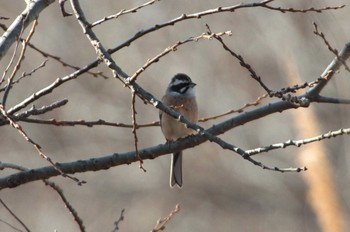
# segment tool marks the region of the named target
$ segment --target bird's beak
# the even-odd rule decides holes
[[[197,84],[193,82],[189,85],[192,87],[192,88],[196,86]]]

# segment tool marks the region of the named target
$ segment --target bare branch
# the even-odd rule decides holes
[[[172,210],[168,216],[162,219],[159,219],[156,224],[154,228],[150,231],[153,232],[157,232],[162,231],[166,228],[165,227],[168,223],[174,216],[174,215],[180,211],[180,207],[178,203],[173,210]]]
[[[139,168],[145,172],[146,172],[146,170],[143,166],[143,161],[139,155],[138,148],[138,141],[137,132],[136,117],[137,111],[136,113],[135,103],[136,99],[135,98],[135,91],[132,90],[132,99],[131,104],[132,116],[131,114],[132,122],[132,132],[134,136],[134,140],[135,152],[137,156],[139,159]]]
[[[37,115],[44,114],[55,109],[60,107],[68,103],[68,100],[66,99],[62,99],[64,100],[57,101],[49,105],[45,106],[44,106],[38,109],[34,106],[28,110],[22,113],[15,116],[16,118],[20,118],[22,119],[28,117],[32,115]]]
[[[178,47],[184,44],[191,42],[197,42],[202,39],[209,39],[209,40],[216,36],[219,37],[226,35],[230,36],[232,35],[231,31],[225,31],[227,32],[211,33],[203,34],[199,36],[189,38],[185,40],[181,41],[179,41],[175,44],[171,46],[166,48],[164,51],[153,58],[147,60],[147,62],[130,77],[130,82],[132,82],[136,81],[137,77],[143,72],[150,66],[154,63],[158,62],[161,58],[170,53],[176,51]]]
[[[62,58],[48,53],[40,49],[33,44],[32,43],[28,43],[28,46],[39,53],[44,57],[47,58],[47,57],[51,58],[59,63],[64,67],[68,67],[73,69],[77,71],[83,71],[81,74],[85,72],[93,76],[94,77],[103,77],[104,79],[108,79],[108,76],[104,75],[103,72],[95,72],[87,71],[97,66],[97,63],[92,65],[91,64],[82,68],[72,65],[62,60]]]
[[[69,211],[72,215],[74,219],[78,225],[80,229],[80,231],[84,232],[85,231],[85,227],[83,224],[83,222],[79,216],[76,211],[73,207],[69,202],[65,196],[62,189],[57,185],[54,182],[43,179],[42,181],[47,185],[49,186],[58,193],[65,206]],[[23,171],[27,171],[30,169],[21,166],[9,163],[4,163],[0,162],[0,170],[2,170],[5,168],[9,168]]]
[[[27,5],[25,10],[20,14],[8,29],[0,38],[0,60],[1,60],[11,46],[20,36],[21,31],[25,28],[34,20],[39,16],[40,12],[54,2],[54,0],[31,0]]]
[[[335,49],[331,46],[329,42],[326,38],[323,32],[320,32],[318,29],[318,25],[314,22],[313,21],[314,30],[314,34],[318,36],[323,40],[326,45],[328,49],[329,50],[336,56],[343,65],[348,72],[350,72],[350,69],[344,60],[342,60],[338,53],[337,49]]]
[[[61,78],[57,78],[53,83],[46,87],[33,94],[29,97],[25,99],[20,103],[10,108],[7,112],[11,115],[24,108],[33,102],[42,97],[50,93],[55,89],[59,87],[62,84],[68,81],[72,80],[76,78],[83,73],[90,69],[92,64],[91,64],[77,71],[76,71],[69,75]]]
[[[0,202],[4,207],[16,220],[18,222],[24,227],[27,232],[30,232],[29,228],[25,225],[21,219],[19,219],[17,215],[6,205],[4,201],[0,198]]]
[[[45,67],[46,63],[49,60],[46,60],[43,62],[37,67],[32,70],[28,73],[24,72],[22,74],[22,76],[21,76],[15,80],[12,81],[12,84],[16,84],[20,82],[23,78],[30,76],[38,70],[44,67]],[[4,91],[7,88],[8,84],[6,85],[2,88],[0,88],[0,92]]]
[[[105,17],[104,18],[97,21],[91,24],[90,27],[93,27],[101,24],[107,21],[112,19],[116,19],[123,15],[129,14],[131,13],[135,13],[139,10],[147,6],[151,5],[160,0],[152,0],[145,3],[130,9],[126,10],[124,9],[122,10],[116,14]]]
[[[258,162],[245,154],[244,150],[232,144],[226,142],[220,138],[210,133],[203,128],[196,124],[191,122],[185,118],[179,113],[168,107],[154,97],[153,95],[146,91],[137,84],[131,81],[128,75],[116,64],[97,37],[95,33],[88,27],[89,24],[80,6],[79,1],[75,0],[71,0],[72,5],[75,15],[81,26],[85,34],[94,48],[99,57],[99,59],[103,60],[106,65],[111,71],[115,77],[119,79],[142,99],[143,99],[150,103],[155,107],[170,115],[182,123],[187,127],[192,129],[196,131],[201,135],[205,136],[209,141],[214,142],[220,146],[224,149],[230,150],[238,154],[242,157],[255,165],[260,167],[264,169],[283,172],[291,170],[284,170],[283,168],[271,167],[265,165],[260,162]],[[300,171],[298,167],[295,171]]]
[[[338,55],[340,57],[335,57],[333,60],[324,71],[321,75],[322,80],[321,80],[313,87],[308,90],[303,96],[304,97],[311,99],[315,98],[319,95],[322,90],[333,76],[336,71],[340,68],[342,64],[341,60],[345,61],[346,60],[350,57],[350,42],[344,45],[346,46],[340,51]]]
[[[35,20],[34,21],[32,27],[26,39],[24,40],[23,41],[23,46],[21,52],[21,53],[11,75],[8,79],[8,83],[4,92],[2,103],[2,104],[5,109],[7,97],[11,88],[14,76],[15,76],[17,72],[20,68],[22,61],[23,61],[27,46],[28,43],[32,37],[35,31],[35,29],[38,23],[37,19]],[[19,35],[21,36],[23,32],[22,30],[22,33]]]
[[[256,101],[252,102],[253,103],[248,103],[244,104],[241,108],[235,110],[231,110],[225,113],[221,114],[206,118],[201,118],[197,121],[200,122],[205,122],[211,120],[212,120],[229,115],[235,113],[240,113],[244,112],[244,110],[251,106],[255,106],[259,105],[261,101],[267,97],[269,96],[266,94],[257,98]]]
[[[346,99],[336,98],[321,96],[320,95],[318,96],[314,99],[315,102],[324,103],[341,104],[350,104],[350,99]]]
[[[306,13],[311,12],[322,13],[323,11],[330,10],[337,10],[345,7],[345,5],[335,6],[319,8],[313,8],[313,7],[305,9],[297,9],[291,8],[273,7],[266,4],[261,7],[263,7],[272,10],[279,11],[283,13],[288,13],[286,12],[295,13]]]
[[[131,124],[120,123],[108,122],[104,120],[100,119],[96,121],[87,121],[83,120],[71,121],[60,121],[55,119],[51,119],[45,120],[40,119],[22,118],[20,114],[18,117],[14,117],[18,120],[30,123],[44,124],[58,126],[85,126],[89,127],[98,126],[109,126],[125,128],[133,128],[133,125]],[[159,121],[158,121],[146,124],[136,124],[136,129],[143,128],[151,127],[155,126],[159,126]]]
[[[341,135],[346,135],[350,134],[350,128],[346,128],[348,129],[340,129],[336,131],[330,131],[324,134],[322,134],[318,136],[306,139],[300,140],[289,140],[282,143],[278,143],[270,145],[264,147],[256,148],[251,150],[247,150],[246,153],[250,156],[251,156],[265,152],[268,152],[272,150],[279,149],[283,149],[290,146],[294,146],[299,147],[313,142],[317,142],[326,139],[334,138]]]
[[[239,9],[259,7],[264,7],[268,9],[267,7],[266,7],[268,3],[272,2],[274,0],[265,0],[260,2],[246,3],[242,3],[235,5],[224,7],[219,7],[212,9],[207,10],[200,12],[189,14],[182,14],[182,15],[178,17],[165,22],[159,23],[155,25],[152,27],[142,30],[136,33],[135,35],[116,47],[108,50],[109,53],[113,53],[129,45],[136,40],[141,37],[152,32],[168,26],[172,26],[179,22],[191,19],[198,19],[209,15],[221,13],[226,12],[233,12]],[[330,7],[329,10],[333,10],[334,7]],[[269,10],[277,10],[272,7],[273,8]],[[337,9],[341,7],[336,7]]]
[[[250,73],[252,78],[257,81],[264,90],[270,95],[271,91],[264,83],[261,79],[261,77],[257,75],[253,68],[247,63],[246,63],[241,55],[239,55],[233,51],[224,43],[222,38],[215,35],[214,34],[214,38],[222,44],[223,48],[227,51],[233,56],[237,59],[239,60],[241,66],[247,69]],[[208,33],[211,34],[212,34],[210,27],[207,24]]]
[[[85,232],[86,230],[82,220],[74,208],[67,199],[64,194],[62,189],[57,185],[54,182],[46,180],[43,180],[45,184],[49,186],[57,192],[63,202],[65,206],[69,211],[73,217],[73,218],[78,225],[81,232]]]
[[[3,116],[9,121],[11,126],[17,130],[23,137],[26,141],[32,144],[40,156],[50,163],[55,169],[57,171],[63,176],[73,180],[79,184],[80,185],[86,182],[83,181],[80,181],[80,180],[76,178],[66,174],[53,162],[51,158],[44,154],[40,145],[35,142],[30,138],[28,136],[24,131],[20,125],[13,120],[12,120],[8,114],[4,109],[2,105],[0,105],[0,111]]]
[[[119,225],[124,219],[124,217],[125,209],[122,209],[120,215],[119,219],[115,222],[114,223],[114,230],[113,228],[112,232],[115,232],[119,230]]]

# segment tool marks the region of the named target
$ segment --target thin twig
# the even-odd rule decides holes
[[[223,48],[227,51],[233,56],[237,59],[238,59],[241,66],[245,68],[250,72],[250,76],[259,83],[262,88],[270,95],[271,91],[265,84],[262,80],[260,76],[258,76],[252,67],[247,63],[246,63],[241,55],[239,55],[233,51],[226,45],[221,37],[217,36],[216,37],[215,33],[213,37],[222,44]],[[208,24],[206,24],[208,30],[208,34],[212,34],[211,30]]]
[[[24,59],[25,55],[24,57],[26,51],[28,42],[29,42],[33,35],[35,31],[35,29],[38,23],[38,19],[34,20],[32,27],[26,39],[24,40],[23,41],[22,49],[16,65],[15,66],[11,75],[8,79],[8,82],[5,90],[4,93],[2,101],[2,105],[4,108],[5,110],[6,105],[6,101],[10,90],[12,85],[13,79],[17,72],[20,68],[21,64]],[[21,36],[23,32],[22,32],[20,36]],[[24,27],[25,26],[21,27],[24,28]]]
[[[179,204],[176,204],[175,208],[172,210],[168,216],[162,219],[159,219],[154,227],[151,231],[152,232],[158,232],[164,230],[169,221],[180,211],[180,207]]]
[[[234,110],[227,111],[226,113],[221,114],[210,117],[205,118],[201,118],[197,121],[200,122],[205,122],[211,120],[217,119],[221,117],[222,117],[235,113],[240,113],[244,112],[244,110],[251,106],[255,106],[259,105],[263,98],[264,99],[268,97],[268,95],[266,94],[263,95],[258,97],[255,101],[251,103],[247,103],[242,106],[241,108]]]
[[[63,176],[73,180],[79,184],[80,185],[86,182],[82,181],[81,181],[77,178],[66,174],[53,162],[51,158],[44,154],[44,153],[42,150],[41,146],[34,141],[27,135],[19,124],[12,119],[4,109],[2,105],[0,105],[0,111],[3,116],[9,121],[11,126],[17,130],[23,137],[26,141],[32,144],[37,151],[39,155],[51,164],[55,169],[57,171]]]
[[[34,50],[39,53],[45,58],[51,58],[59,63],[64,67],[68,67],[73,69],[77,71],[80,70],[85,70],[83,71],[93,76],[94,77],[102,76],[104,79],[108,79],[109,77],[103,74],[103,72],[94,72],[88,71],[94,67],[96,67],[98,63],[97,61],[92,62],[92,64],[90,64],[82,68],[72,65],[62,60],[62,58],[51,54],[44,51],[39,48],[33,44],[32,43],[28,43],[28,46]],[[5,30],[9,29],[5,26],[4,30]],[[22,41],[25,39],[21,38],[19,39]]]
[[[114,230],[113,228],[112,232],[115,232],[119,230],[119,226],[120,224],[124,219],[124,217],[125,209],[122,209],[120,215],[119,219],[118,220],[114,222]]]
[[[19,219],[17,215],[6,205],[4,201],[0,198],[0,202],[5,208],[16,220],[18,222],[22,225],[27,232],[30,232],[29,228],[25,225],[21,219]]]
[[[132,91],[131,111],[132,109],[132,123],[133,127],[132,128],[132,132],[134,137],[134,141],[135,153],[136,155],[139,159],[139,168],[145,172],[146,172],[146,170],[143,166],[143,161],[140,156],[139,154],[138,147],[137,127],[136,124],[137,124],[136,119],[136,113],[137,115],[135,104],[136,99],[135,98],[135,91],[132,90],[131,93]]]
[[[346,63],[339,55],[338,50],[333,48],[330,44],[328,40],[326,38],[323,32],[320,32],[318,29],[318,25],[314,22],[313,21],[314,30],[314,34],[320,37],[323,41],[327,47],[329,51],[331,51],[343,65],[348,72],[350,72],[350,68],[349,67]]]
[[[238,154],[243,158],[247,160],[255,165],[260,167],[264,169],[282,172],[296,171],[298,172],[304,170],[300,168],[291,169],[291,168],[286,169],[275,167],[270,167],[265,165],[261,162],[256,161],[247,155],[244,150],[232,144],[226,142],[222,139],[210,133],[203,128],[196,124],[191,122],[187,119],[183,117],[180,113],[175,111],[171,109],[165,105],[150,93],[146,91],[140,86],[136,82],[132,82],[128,81],[129,77],[115,62],[100,41],[94,32],[89,28],[89,24],[81,8],[78,0],[71,0],[73,10],[77,19],[81,26],[84,33],[87,37],[94,48],[100,60],[104,62],[111,71],[114,77],[117,78],[138,95],[142,99],[146,100],[155,107],[175,118],[180,122],[184,124],[185,126],[194,130],[199,134],[207,138],[209,141],[214,142],[224,149],[230,150]]]
[[[75,209],[73,207],[69,202],[65,196],[62,189],[56,184],[54,182],[47,180],[43,179],[42,181],[47,185],[49,186],[57,192],[63,202],[65,206],[69,211],[78,225],[80,229],[81,232],[83,232],[85,231],[85,227],[82,220],[79,216]],[[27,171],[30,169],[21,166],[9,163],[4,163],[0,162],[0,170],[4,169],[5,168],[9,168],[23,171]]]
[[[202,39],[207,39],[209,40],[216,36],[216,37],[220,37],[226,35],[230,36],[232,35],[231,31],[225,31],[227,32],[211,33],[204,34],[206,33],[204,33],[200,35],[195,37],[191,37],[187,39],[182,41],[178,41],[178,42],[171,46],[166,48],[163,52],[150,59],[148,59],[146,63],[133,74],[130,78],[130,82],[136,81],[137,77],[149,67],[154,63],[158,62],[161,58],[168,54],[168,53],[176,51],[178,47],[187,43],[192,42],[197,42]]]
[[[20,116],[14,118],[29,123],[44,124],[58,126],[85,126],[89,127],[98,126],[109,126],[125,128],[133,128],[133,124],[129,124],[114,122],[108,122],[104,120],[100,119],[96,121],[87,121],[83,120],[69,121],[62,121],[54,119],[46,119],[48,120],[42,119],[22,118],[21,114]],[[149,123],[145,124],[136,124],[136,129],[142,128],[146,128],[155,126],[159,126],[159,121]]]
[[[25,72],[21,74],[23,75],[21,76],[15,80],[12,81],[12,85],[15,84],[19,83],[23,78],[30,76],[38,70],[44,67],[45,67],[46,64],[48,60],[46,60],[43,62],[37,67],[32,70],[28,73]],[[7,88],[8,84],[6,85],[2,88],[0,88],[0,92],[4,91]]]
[[[86,70],[83,72],[85,72],[94,77],[104,77],[102,78],[107,79],[110,78],[102,73],[104,72],[92,72],[87,70],[89,70],[97,65],[97,62],[95,65],[91,65],[91,64],[82,68],[72,65],[62,60],[62,58],[51,54],[44,51],[35,46],[34,44],[30,43],[29,42],[28,46],[42,55],[43,57],[47,58],[47,57],[51,58],[62,65],[64,67],[68,67],[73,69],[77,71]]]
[[[18,232],[23,232],[23,230],[21,230],[15,227],[9,223],[1,219],[0,218],[0,222],[4,223],[5,224],[12,229]],[[1,23],[0,26],[1,28]]]
[[[48,112],[58,108],[62,106],[63,106],[68,103],[68,101],[67,99],[63,99],[55,102],[49,105],[41,107],[42,108],[35,108],[35,106],[34,106],[31,108],[22,113],[15,116],[17,118],[22,118],[20,119],[26,118],[32,115],[39,115],[44,114]]]
[[[73,217],[75,221],[78,225],[81,232],[85,232],[86,230],[82,220],[79,216],[77,212],[67,199],[64,194],[62,189],[57,185],[54,182],[46,180],[43,180],[44,183],[49,186],[57,192],[63,202],[65,206]]]
[[[347,5],[343,5],[331,7],[315,8],[313,7],[305,9],[286,8],[279,7],[275,7],[265,4],[266,5],[262,5],[262,7],[272,10],[279,11],[283,13],[289,12],[292,13],[306,13],[311,12],[322,13],[323,11],[332,10],[337,10],[345,7]]]
[[[126,10],[124,9],[117,13],[116,14],[105,17],[102,19],[98,20],[90,25],[90,27],[93,27],[101,24],[107,21],[112,19],[116,19],[123,15],[129,14],[132,13],[136,13],[138,10],[150,5],[154,4],[156,2],[161,0],[152,0],[145,3],[130,9]]]
[[[279,143],[273,144],[263,147],[247,150],[246,153],[250,156],[256,155],[264,152],[268,152],[272,150],[279,149],[283,149],[290,146],[294,146],[298,147],[314,142],[318,142],[325,139],[335,138],[335,137],[346,134],[346,135],[350,134],[350,128],[345,128],[347,129],[341,129],[334,131],[330,131],[328,132],[315,137],[310,138],[301,140],[289,140],[282,143]]]
[[[183,14],[177,17],[165,22],[159,23],[149,28],[141,30],[132,37],[127,40],[116,47],[108,50],[111,54],[125,47],[130,46],[131,43],[143,36],[152,32],[160,29],[165,27],[172,26],[179,22],[191,19],[198,19],[208,15],[217,14],[225,12],[233,12],[240,9],[248,8],[261,7],[265,7],[269,3],[274,0],[264,0],[264,1],[249,3],[240,3],[235,5],[224,7],[219,7],[203,11],[190,14]],[[333,10],[341,7],[327,7],[330,9],[323,9],[326,10]],[[272,7],[271,10],[277,10]]]
[[[9,69],[13,63],[16,56],[20,40],[20,37],[23,33],[24,29],[23,25],[22,28],[20,32],[20,36],[17,38],[15,48],[9,63],[6,68],[0,80],[0,85],[5,81],[5,77]],[[22,23],[24,24],[24,20],[25,21],[24,19]]]

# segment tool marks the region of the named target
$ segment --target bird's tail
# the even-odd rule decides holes
[[[182,187],[183,180],[182,179],[182,151],[175,153],[172,156],[171,160],[170,177],[170,187],[174,187],[174,185],[177,185],[178,187]]]

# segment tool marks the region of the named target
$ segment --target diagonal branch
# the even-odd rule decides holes
[[[69,211],[72,215],[79,227],[82,232],[86,231],[82,220],[79,216],[77,212],[74,208],[70,203],[64,194],[63,191],[58,185],[51,181],[43,179],[42,181],[47,185],[57,192],[63,202],[65,206]],[[17,165],[9,163],[4,163],[0,162],[0,170],[7,168],[24,171],[30,170],[29,169],[22,166]]]
[[[116,19],[123,15],[129,14],[131,13],[135,13],[139,10],[147,6],[151,5],[160,0],[152,0],[145,3],[127,10],[124,9],[117,13],[116,14],[105,17],[102,19],[98,20],[90,25],[90,27],[93,27],[103,23],[107,21],[112,19]]]
[[[321,75],[322,80],[320,80],[318,84],[308,90],[303,96],[312,100],[312,99],[317,97],[325,86],[326,86],[329,81],[339,69],[341,67],[342,63],[341,61],[346,61],[350,56],[350,42],[348,42],[343,49],[339,52],[338,57],[335,57],[333,60],[324,71]]]
[[[123,153],[116,153],[96,158],[85,160],[80,160],[75,162],[61,163],[56,164],[64,173],[71,174],[92,171],[96,171],[108,169],[112,167],[127,164],[134,162],[139,162],[139,160],[134,151]],[[289,102],[279,101],[244,113],[213,126],[206,130],[209,134],[218,135],[223,133],[233,128],[243,125],[248,122],[261,118],[274,113],[279,113],[285,110],[292,109],[297,107]],[[196,146],[209,140],[204,134],[197,134],[171,142],[139,150],[139,155],[143,160],[154,159],[158,157]],[[56,169],[51,166],[45,167],[24,171],[0,178],[0,190],[6,188],[12,188],[36,180],[47,179],[51,177],[61,175]],[[300,171],[304,169],[295,169],[292,171]]]
[[[348,72],[350,72],[350,68],[348,66],[345,61],[344,61],[339,57],[337,49],[335,49],[331,46],[329,42],[326,38],[323,32],[320,32],[318,29],[318,25],[314,22],[313,21],[314,30],[314,34],[320,37],[323,41],[329,50],[335,55],[345,68]]]
[[[24,227],[27,232],[30,232],[29,228],[25,225],[21,219],[19,219],[17,215],[6,205],[4,201],[0,198],[0,202],[3,206],[16,220],[18,222]]]
[[[153,96],[153,95],[146,91],[140,86],[134,82],[130,80],[129,76],[115,63],[111,56],[104,47],[95,34],[88,26],[89,24],[81,8],[78,0],[71,0],[72,7],[75,15],[85,34],[94,48],[98,56],[106,65],[112,72],[114,77],[118,78],[120,80],[140,97],[150,103],[155,107],[170,115],[186,126],[196,131],[200,134],[207,138],[208,141],[214,142],[224,149],[230,150],[238,154],[242,157],[255,165],[265,169],[283,172],[292,170],[290,169],[286,170],[275,167],[270,167],[265,165],[260,162],[256,161],[247,155],[244,150],[232,144],[226,142],[220,138],[212,134],[207,132],[204,128],[196,124],[191,122],[182,116],[181,114],[166,106],[160,101]],[[296,171],[300,171],[302,169],[296,169]],[[139,156],[137,154],[137,159]]]
[[[22,29],[27,27],[30,23],[38,17],[42,10],[43,10],[55,1],[56,0],[31,0],[27,5],[25,10],[21,13],[11,25],[8,29],[0,38],[0,61],[4,56],[8,50],[11,46],[17,39],[19,36]]]

